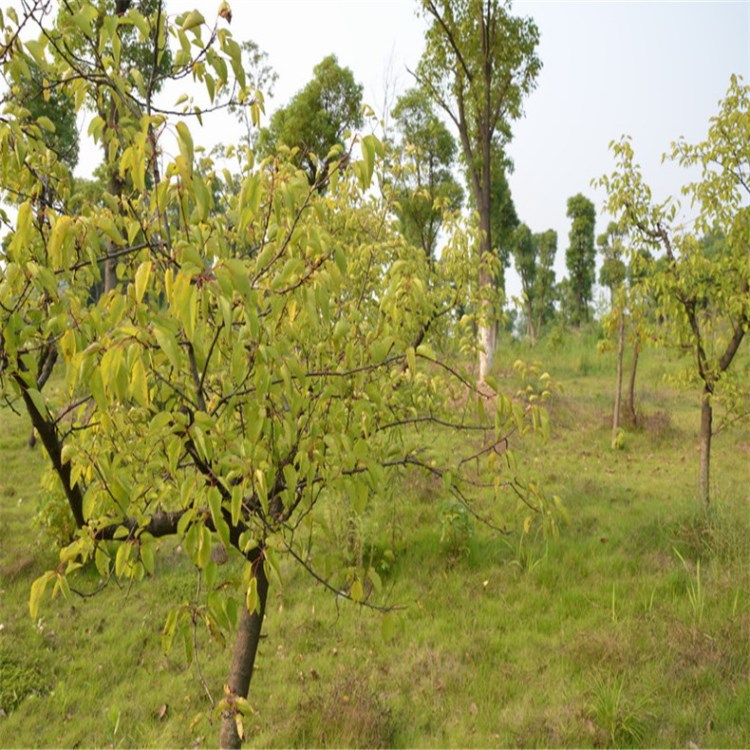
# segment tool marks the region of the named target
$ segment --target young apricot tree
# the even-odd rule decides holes
[[[0,66],[9,86],[0,120],[0,190],[15,213],[2,216],[8,235],[0,260],[0,394],[7,406],[24,408],[36,429],[76,528],[74,539],[60,551],[60,564],[32,584],[29,609],[35,618],[46,591],[70,597],[70,580],[83,565],[94,564],[102,576],[139,580],[154,572],[160,537],[174,536],[203,577],[205,601],[199,606],[176,604],[164,627],[165,641],[183,640],[188,651],[196,618],[214,635],[235,633],[222,713],[220,744],[238,747],[269,589],[284,557],[295,561],[338,595],[377,608],[365,595],[366,578],[378,592],[376,571],[351,565],[327,575],[315,569],[308,542],[320,504],[364,506],[381,495],[392,471],[415,468],[441,478],[447,492],[474,514],[484,515],[493,496],[506,519],[520,500],[547,524],[552,508],[536,488],[517,479],[509,446],[510,437],[547,424],[532,387],[528,403],[496,394],[491,415],[473,385],[430,348],[455,325],[452,313],[458,279],[468,279],[466,243],[458,234],[435,265],[395,232],[392,208],[367,191],[382,147],[372,135],[358,139],[359,160],[351,152],[328,164],[324,192],[287,159],[270,157],[259,163],[245,150],[239,177],[204,157],[198,160],[189,121],[247,104],[258,117],[261,103],[247,86],[240,48],[224,24],[226,3],[213,27],[197,10],[170,18],[160,2],[121,9],[83,0],[66,0],[51,17],[46,2],[31,3],[21,19],[9,10],[1,18]],[[118,113],[115,128],[96,114],[88,131],[106,149],[108,174],[117,175],[117,189],[95,203],[70,200],[77,183],[44,137],[56,124],[24,108],[13,93],[40,70],[44,87],[95,111],[102,96]],[[162,63],[170,39],[179,48],[168,65],[171,79],[191,78],[204,86],[208,102],[202,108],[186,97],[174,108],[159,103]],[[471,460],[440,461],[430,451],[430,429],[470,434]],[[152,69],[121,65],[123,32],[151,47]],[[113,285],[94,301],[90,292],[110,260],[117,260]],[[43,389],[55,366],[65,386],[58,400]],[[230,563],[219,568],[210,553],[220,544]],[[457,417],[455,403],[468,405]]]
[[[612,145],[618,169],[598,182],[608,190],[607,208],[631,234],[634,251],[642,250],[645,259],[651,250],[659,250],[664,254],[652,262],[640,282],[656,300],[658,311],[664,322],[663,343],[691,353],[694,361],[687,374],[688,383],[700,385],[701,395],[700,454],[700,497],[707,510],[710,502],[710,455],[715,403],[723,404],[731,418],[747,413],[748,384],[731,368],[750,325],[750,256],[747,251],[750,241],[750,137],[750,87],[734,76],[717,115],[711,120],[706,140],[691,146],[683,140],[674,143],[668,157],[683,167],[700,169],[700,178],[682,188],[697,213],[689,223],[676,223],[678,204],[672,199],[655,204],[650,188],[645,184],[629,139],[625,138]],[[719,232],[725,239],[709,252],[704,237]]]

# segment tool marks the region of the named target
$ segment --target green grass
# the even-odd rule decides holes
[[[525,447],[531,473],[563,498],[571,518],[556,539],[531,538],[519,549],[517,538],[499,536],[475,522],[453,551],[445,536],[445,500],[438,485],[417,475],[406,476],[362,522],[374,535],[370,550],[394,602],[406,607],[394,617],[392,637],[383,639],[383,616],[337,600],[292,567],[284,569],[284,590],[271,590],[268,616],[250,697],[255,713],[248,722],[250,746],[486,747],[491,746],[684,746],[745,747],[750,745],[750,472],[748,423],[716,436],[713,459],[714,512],[707,518],[697,504],[698,395],[673,389],[663,378],[679,365],[663,353],[646,350],[639,382],[640,428],[626,428],[622,450],[611,451],[609,416],[614,369],[613,354],[598,355],[592,335],[553,346],[544,341],[533,353],[519,346],[499,351],[500,370],[512,385],[514,358],[541,359],[563,388],[551,401],[552,439],[546,444],[533,440]],[[122,591],[112,584],[94,597],[46,603],[37,623],[28,618],[28,592],[32,580],[55,562],[55,554],[34,523],[42,455],[25,447],[26,423],[3,413],[0,448],[4,469],[0,486],[0,697],[5,715],[0,721],[0,746],[206,746],[217,742],[218,725],[195,667],[187,668],[180,650],[164,655],[159,634],[168,608],[194,595],[196,577],[172,543],[164,543],[155,577]],[[205,684],[216,700],[221,696],[230,653],[199,635],[199,660]],[[90,592],[99,584],[95,573],[86,570],[75,586]]]

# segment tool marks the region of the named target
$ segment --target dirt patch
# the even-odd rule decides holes
[[[332,681],[328,687],[319,682],[315,694],[301,703],[299,715],[308,719],[298,728],[300,744],[324,747],[357,747],[384,748],[392,746],[393,728],[390,711],[379,696],[374,692],[366,676],[342,671]]]
[[[665,440],[674,438],[680,431],[673,424],[669,411],[660,410],[649,414],[643,414],[639,415],[638,428],[655,443],[659,443]]]
[[[593,668],[603,668],[614,673],[624,670],[632,661],[632,654],[630,650],[614,632],[584,632],[574,639],[566,649],[571,660],[576,664],[587,670]]]
[[[6,578],[12,580],[26,573],[32,569],[35,563],[35,558],[28,556],[22,556],[9,563],[0,566],[0,578]]]

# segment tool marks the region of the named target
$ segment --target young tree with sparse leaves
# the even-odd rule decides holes
[[[623,242],[623,233],[615,222],[610,222],[606,231],[596,240],[603,258],[599,279],[601,284],[610,290],[610,313],[604,325],[608,328],[613,324],[617,327],[616,378],[612,425],[611,444],[612,448],[620,446],[620,419],[622,392],[623,361],[626,333],[627,290],[625,286],[627,269],[624,261],[625,249]]]
[[[747,258],[750,241],[750,137],[750,87],[734,75],[717,115],[711,119],[706,139],[693,145],[681,139],[673,144],[668,157],[682,167],[700,169],[700,176],[683,188],[697,212],[695,219],[687,224],[678,219],[678,204],[672,199],[657,204],[643,178],[630,141],[626,137],[612,145],[617,164],[616,171],[598,181],[608,192],[607,208],[631,234],[635,250],[644,254],[659,251],[664,254],[650,263],[640,282],[656,301],[657,311],[663,322],[662,343],[692,354],[692,363],[686,374],[688,382],[700,386],[700,499],[707,510],[710,503],[710,463],[715,407],[721,402],[730,418],[747,413],[748,389],[744,378],[732,367],[750,324],[750,265]],[[710,233],[722,233],[726,241],[708,246],[703,239]]]

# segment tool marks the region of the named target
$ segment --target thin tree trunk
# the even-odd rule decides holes
[[[613,449],[617,447],[617,440],[619,428],[621,404],[624,344],[625,340],[625,319],[624,310],[619,310],[618,333],[617,363],[616,372],[616,384],[612,428],[611,445]]]
[[[484,383],[492,365],[494,353],[493,330],[492,325],[486,322],[482,322],[478,327],[479,353],[479,368],[478,383]],[[486,306],[490,303],[482,303]]]
[[[528,332],[530,339],[530,344],[532,348],[536,346],[536,332],[534,327],[533,316],[533,309],[531,303],[527,303],[527,326]]]
[[[542,323],[543,315],[541,310],[537,316],[537,321],[535,329],[535,335],[540,335],[542,328]],[[544,301],[543,299],[539,301],[540,307],[540,311],[542,307],[543,309]]]
[[[637,426],[637,416],[635,408],[635,388],[637,369],[641,344],[637,338],[634,345],[632,365],[629,379],[626,409],[628,419],[633,426]]]
[[[116,273],[117,265],[117,259],[114,255],[117,249],[112,240],[107,239],[106,244],[106,258],[104,262],[104,292],[105,294],[117,288],[117,277]],[[122,196],[124,188],[123,180],[113,171],[110,176],[108,187],[109,193],[119,200]]]
[[[495,326],[496,316],[491,303],[493,279],[486,267],[486,255],[491,254],[487,246],[487,241],[483,239],[483,245],[480,255],[479,291],[480,299],[480,311],[478,329],[479,357],[479,370],[478,383],[484,383],[492,365],[496,344],[496,330]],[[489,217],[487,217],[487,229],[489,233]],[[481,216],[483,225],[485,220]]]
[[[268,593],[268,580],[265,574],[262,557],[259,557],[254,567],[259,601],[259,610],[249,613],[243,603],[238,631],[233,649],[228,685],[231,695],[247,698],[261,634]],[[220,747],[233,749],[242,747],[242,739],[238,731],[234,712],[225,711],[222,716],[220,735]]]
[[[710,507],[710,458],[712,431],[712,414],[711,393],[705,385],[702,393],[701,410],[700,443],[700,497],[705,510],[708,511]]]

